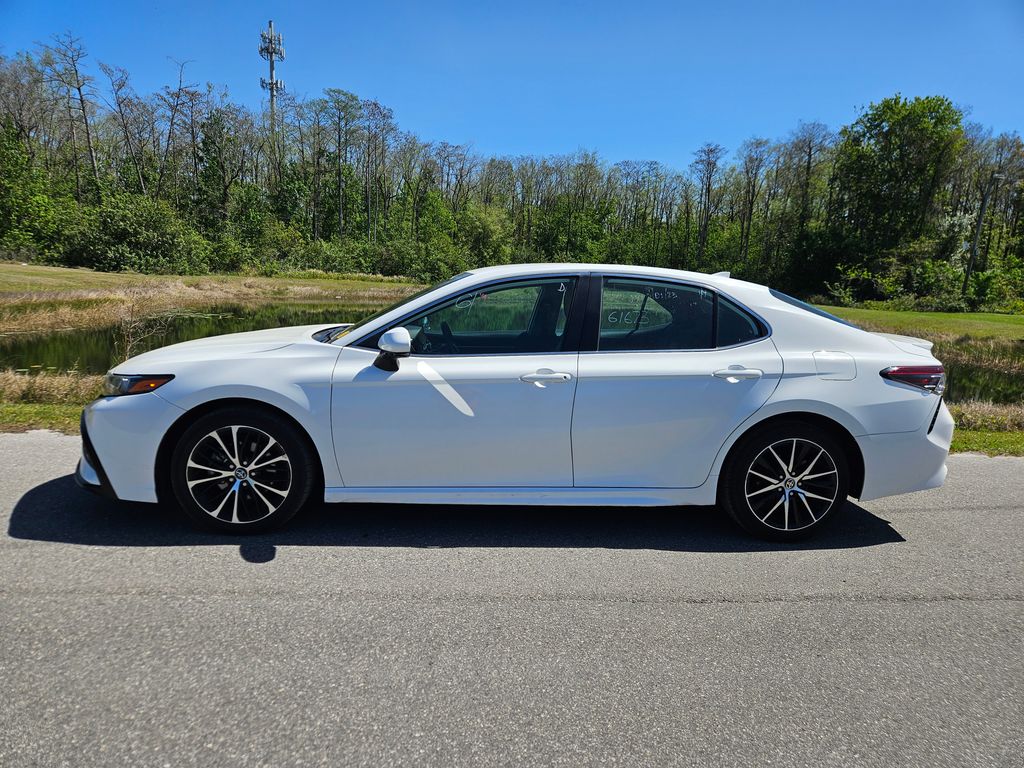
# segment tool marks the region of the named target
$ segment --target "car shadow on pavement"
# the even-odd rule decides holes
[[[80,490],[69,475],[31,488],[16,504],[11,514],[8,533],[11,538],[97,546],[164,546],[237,545],[244,560],[256,563],[273,560],[278,546],[418,547],[427,548],[494,547],[530,547],[644,549],[687,552],[750,552],[780,550],[821,550],[854,548],[906,541],[889,523],[850,501],[839,520],[808,540],[784,544],[761,541],[745,535],[716,507],[658,508],[393,505],[323,505],[298,516],[280,531],[241,537],[204,532],[194,529],[180,512],[156,505],[114,502]]]

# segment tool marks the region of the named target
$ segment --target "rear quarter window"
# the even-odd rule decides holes
[[[859,327],[852,323],[836,316],[813,305],[790,296],[774,289],[769,288],[770,294],[777,299],[786,303],[813,314],[853,328]]]
[[[728,347],[753,341],[766,335],[766,330],[758,320],[724,297],[719,296],[717,304],[716,347]]]

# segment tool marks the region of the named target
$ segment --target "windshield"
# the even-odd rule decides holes
[[[455,282],[469,275],[469,272],[463,272],[408,296],[374,313],[352,325],[339,327],[321,340],[325,343],[333,343],[344,336],[362,328],[378,318],[407,303],[441,287]]]
[[[769,288],[771,295],[782,301],[811,313],[854,328],[859,327],[852,323],[819,308],[813,305],[790,296],[774,289]]]

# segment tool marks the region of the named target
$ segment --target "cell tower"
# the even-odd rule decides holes
[[[285,60],[285,51],[283,46],[282,35],[274,32],[273,20],[269,20],[267,30],[261,32],[259,50],[260,55],[269,62],[269,80],[261,77],[261,87],[269,92],[270,98],[270,131],[275,154],[277,149],[276,118],[276,94],[285,89],[284,82],[275,78],[275,62]]]

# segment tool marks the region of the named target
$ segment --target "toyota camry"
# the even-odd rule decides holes
[[[87,406],[82,417],[83,452],[75,475],[80,485],[115,499],[173,504],[195,521],[223,532],[253,532],[282,524],[307,504],[320,502],[551,505],[718,505],[752,535],[784,540],[806,535],[840,515],[849,496],[864,500],[936,487],[943,483],[954,423],[943,402],[944,372],[926,340],[867,332],[774,289],[718,275],[624,266],[551,264],[503,266],[467,271],[352,325],[289,327],[199,339],[148,352],[118,365],[106,376],[104,396]]]

